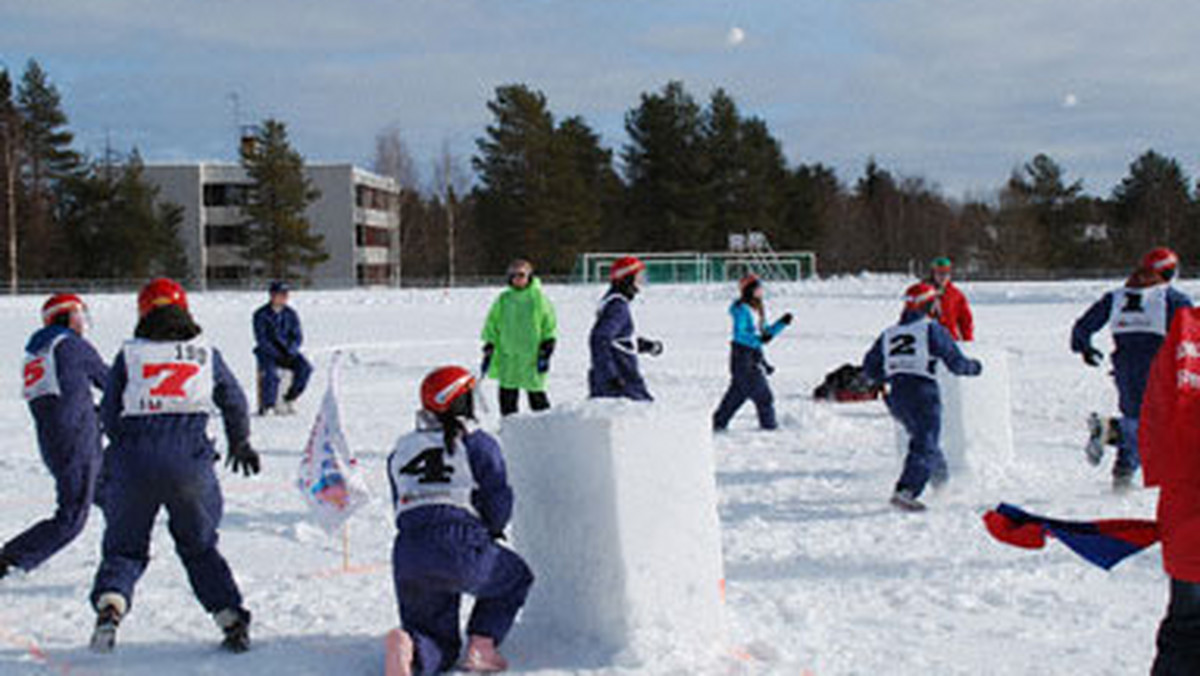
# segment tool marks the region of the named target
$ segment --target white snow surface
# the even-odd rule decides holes
[[[636,670],[604,663],[601,655],[562,647],[517,625],[505,650],[516,672],[538,674],[1145,674],[1152,658],[1154,632],[1165,606],[1166,582],[1157,548],[1105,574],[1055,544],[1038,553],[1007,548],[989,540],[979,517],[1001,500],[1062,517],[1152,517],[1155,495],[1147,490],[1116,498],[1109,490],[1107,470],[1088,467],[1082,453],[1087,412],[1115,410],[1115,391],[1103,370],[1086,368],[1068,349],[1069,326],[1091,301],[1117,282],[967,283],[981,346],[1009,350],[1016,454],[1011,464],[952,482],[923,515],[896,514],[886,503],[899,469],[892,424],[881,403],[834,405],[813,402],[808,393],[836,365],[859,361],[878,333],[896,318],[906,279],[864,276],[771,287],[771,311],[795,311],[797,324],[769,347],[782,430],[759,433],[749,406],[715,442],[718,492],[727,585],[728,655],[698,672],[681,649],[667,648]],[[218,631],[193,598],[162,519],[154,533],[153,558],[112,656],[94,656],[85,647],[94,617],[86,599],[98,558],[103,517],[96,511],[79,541],[33,573],[0,580],[0,674],[381,674],[384,633],[398,621],[388,563],[393,532],[385,470],[386,453],[397,436],[411,429],[418,381],[431,366],[454,362],[477,366],[480,326],[495,289],[294,293],[317,375],[295,418],[253,419],[253,443],[264,454],[264,474],[249,480],[220,471],[227,501],[221,542],[254,614],[254,651],[236,657],[217,650]],[[643,365],[658,406],[708,415],[727,385],[730,286],[650,288],[634,307],[641,332],[665,340],[666,354]],[[324,366],[337,348],[346,352],[340,389],[344,427],[376,498],[350,524],[351,570],[343,571],[341,544],[313,526],[294,484],[299,457],[325,386]],[[36,325],[42,297],[0,298],[0,437],[9,440],[0,455],[0,535],[6,538],[53,510],[53,483],[41,463],[19,379],[23,343]],[[601,287],[550,287],[562,328],[549,390],[556,403],[578,402],[586,395],[587,335]],[[193,312],[246,386],[253,382],[250,316],[262,294],[193,294]],[[89,297],[96,346],[109,358],[135,323],[135,298],[125,294]],[[538,510],[537,500],[518,495],[517,510]],[[645,528],[671,528],[647,512]],[[497,428],[494,403],[484,424]],[[571,514],[561,514],[561,528],[571,528]]]

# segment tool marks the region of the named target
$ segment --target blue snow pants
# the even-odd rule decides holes
[[[1157,653],[1151,676],[1193,676],[1200,673],[1200,584],[1172,578],[1170,589],[1170,599],[1167,613],[1160,626],[1157,637]]]
[[[772,431],[778,427],[774,403],[774,398],[766,376],[766,365],[762,351],[734,343],[731,346],[730,362],[731,382],[717,410],[713,415],[713,429],[719,431],[727,428],[731,420],[748,398],[756,406],[760,428]]]
[[[493,638],[498,646],[509,632],[534,580],[532,572],[517,554],[495,543],[482,524],[465,515],[462,519],[436,521],[415,529],[405,529],[395,540],[393,552],[394,583],[403,627],[412,637],[416,648],[415,674],[428,675],[454,669],[462,649],[462,634],[459,622],[459,611],[462,593],[475,596],[475,604],[467,628],[467,634]]]
[[[103,460],[98,428],[80,438],[67,440],[40,439],[42,460],[55,479],[57,507],[53,516],[37,523],[4,545],[3,556],[17,567],[25,571],[33,570],[73,541],[85,527],[93,501]]]
[[[278,389],[280,381],[278,370],[282,368],[291,371],[293,375],[290,387],[283,397],[285,401],[293,401],[300,397],[305,390],[312,373],[312,366],[302,355],[298,354],[293,359],[285,361],[279,361],[268,355],[256,352],[257,367],[261,377],[260,384],[260,403],[265,406],[271,405],[278,400]]]
[[[1113,471],[1114,475],[1133,475],[1140,467],[1140,456],[1138,446],[1138,420],[1151,362],[1155,354],[1143,355],[1123,355],[1119,353],[1113,355],[1114,370],[1113,375],[1118,389],[1121,417],[1119,422],[1121,438]]]
[[[202,449],[196,454],[175,453],[180,449],[133,447],[116,449],[109,457],[104,511],[107,523],[102,545],[102,561],[95,578],[91,599],[93,604],[106,592],[118,592],[132,606],[134,588],[149,563],[151,533],[159,510],[165,508],[169,516],[168,527],[194,593],[208,613],[242,607],[242,597],[227,562],[217,549],[218,529],[223,513],[223,499],[214,466],[212,449]]]
[[[913,376],[898,376],[892,380],[891,390],[886,399],[887,406],[894,418],[902,424],[909,437],[909,445],[902,474],[897,484],[897,490],[908,490],[918,497],[931,479],[936,483],[943,483],[949,476],[945,457],[940,447],[941,405],[939,388],[936,381]]]

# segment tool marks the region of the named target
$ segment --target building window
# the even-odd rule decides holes
[[[361,247],[379,247],[386,248],[390,246],[390,233],[387,228],[374,227],[360,224],[356,226],[356,246]]]
[[[392,195],[388,192],[365,185],[361,184],[355,186],[355,203],[357,207],[365,209],[384,211],[392,210],[395,203]]]
[[[384,264],[360,264],[356,266],[356,276],[358,284],[363,285],[373,285],[386,284],[391,281],[392,270],[391,266]]]
[[[237,226],[221,226],[209,225],[205,227],[205,246],[245,246],[248,242],[248,226],[243,225]]]
[[[203,185],[203,198],[205,207],[222,207],[245,206],[249,200],[250,186],[242,184],[228,183],[212,183]]]

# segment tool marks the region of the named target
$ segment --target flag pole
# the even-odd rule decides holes
[[[342,528],[343,570],[348,572],[350,569],[349,530],[348,523],[344,523]]]

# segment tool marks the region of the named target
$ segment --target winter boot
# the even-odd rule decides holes
[[[397,628],[389,632],[385,638],[385,676],[412,676],[412,670],[415,654],[414,644],[410,636],[401,629]]]
[[[918,500],[911,490],[905,489],[897,489],[890,500],[890,504],[898,510],[911,513],[922,512],[926,510],[925,504]]]
[[[9,573],[10,573],[17,569],[16,564],[4,555],[0,555],[0,579],[7,577]]]
[[[1088,420],[1089,438],[1085,448],[1086,457],[1090,465],[1097,466],[1101,463],[1104,453],[1104,446],[1110,433],[1108,427],[1098,414],[1093,412],[1089,416]]]
[[[124,597],[117,593],[107,592],[100,595],[96,606],[97,618],[95,628],[90,643],[90,648],[93,652],[102,653],[111,653],[114,648],[117,629],[127,609],[127,603]]]
[[[247,610],[240,608],[228,608],[213,615],[214,619],[225,635],[222,644],[222,648],[233,653],[244,653],[250,649],[250,642],[249,628],[251,621],[251,614]]]
[[[460,665],[461,669],[468,672],[481,673],[497,673],[507,670],[508,664],[504,657],[497,651],[494,640],[488,637],[478,636],[471,636],[467,647],[466,654]]]

